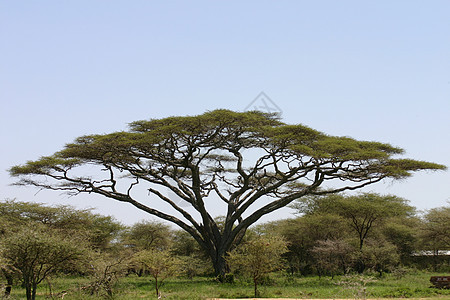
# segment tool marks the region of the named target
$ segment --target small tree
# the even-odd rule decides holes
[[[91,254],[90,259],[90,265],[89,267],[91,280],[88,285],[83,288],[91,295],[104,296],[107,298],[113,298],[114,288],[120,277],[125,276],[126,268],[128,262],[123,253],[118,255],[115,253],[109,254],[96,252]]]
[[[40,231],[45,231],[44,228],[65,237],[71,237],[86,241],[86,246],[100,251],[112,248],[113,241],[122,228],[122,225],[115,221],[112,217],[93,214],[90,209],[80,210],[68,205],[48,206],[41,203],[27,202],[12,200],[0,201],[0,235],[2,239],[13,238],[23,227],[34,228],[41,228]],[[0,266],[1,271],[6,280],[6,285],[4,293],[6,297],[10,295],[13,283],[14,273],[10,267]]]
[[[236,270],[238,269],[248,276],[251,276],[254,284],[254,294],[256,298],[259,295],[257,287],[264,275],[279,269],[283,266],[282,259],[282,255],[287,252],[287,244],[281,237],[275,236],[260,236],[241,245],[241,246],[229,253],[228,261],[232,269]]]
[[[154,249],[150,250],[143,250],[135,254],[134,259],[133,259],[135,263],[139,264],[145,268],[155,280],[155,291],[157,296],[159,296],[159,290],[165,279],[174,276],[179,272],[180,268],[180,264],[179,260],[175,257],[167,250],[159,250]]]
[[[210,262],[206,259],[201,259],[195,256],[191,255],[192,256],[185,256],[179,257],[179,258],[181,262],[180,269],[183,274],[184,275],[191,280],[196,276],[200,275],[201,274],[212,274],[213,270],[212,270]]]
[[[342,240],[322,240],[317,242],[317,245],[311,250],[316,260],[317,266],[320,270],[324,271],[330,274],[332,278],[341,270],[345,275],[351,262],[351,255],[354,250],[349,244]]]
[[[386,241],[380,240],[372,240],[368,239],[366,247],[360,252],[364,265],[372,269],[378,273],[381,278],[383,272],[387,271],[392,270],[400,263],[400,257],[396,246]]]
[[[15,234],[7,238],[3,241],[4,251],[4,256],[13,268],[18,271],[21,279],[26,290],[26,296],[28,300],[34,300],[36,296],[36,287],[46,278],[60,270],[69,269],[81,258],[84,249],[80,241],[69,240],[67,237],[59,234],[54,231],[44,230],[46,229],[38,227],[30,228],[26,227]]]
[[[357,299],[366,299],[367,293],[367,285],[376,281],[375,279],[369,276],[359,274],[357,275],[347,275],[342,278],[338,283],[337,281],[337,285],[344,287],[344,289],[350,290],[353,294],[356,300]]]

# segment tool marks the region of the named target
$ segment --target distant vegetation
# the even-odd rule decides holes
[[[450,272],[450,256],[443,254],[450,249],[450,210],[448,206],[432,209],[421,215],[402,198],[372,194],[361,194],[353,196],[337,194],[320,197],[316,195],[294,203],[292,207],[298,211],[298,217],[254,226],[246,234],[241,243],[227,255],[227,274],[222,285],[215,281],[214,269],[208,255],[189,234],[181,230],[175,230],[162,222],[142,221],[130,226],[124,226],[111,217],[96,214],[89,210],[79,210],[69,206],[51,207],[36,203],[5,200],[0,203],[0,264],[3,280],[3,293],[12,297],[25,294],[28,299],[37,299],[43,294],[56,298],[65,295],[65,299],[103,298],[133,299],[133,295],[142,294],[156,298],[160,293],[169,297],[189,299],[207,297],[247,297],[254,294],[289,297],[345,295],[349,297],[366,289],[369,294],[379,297],[403,297],[422,296],[427,293],[440,294],[447,292],[429,288],[429,272]],[[413,286],[405,286],[404,278],[414,278],[418,283]],[[200,290],[197,295],[185,289]],[[390,285],[398,281],[397,289]],[[180,288],[180,284],[190,288]]]

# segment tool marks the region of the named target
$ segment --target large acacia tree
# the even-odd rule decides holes
[[[302,125],[289,125],[282,122],[274,115],[256,111],[250,112],[236,112],[225,110],[216,110],[196,116],[174,117],[132,122],[128,131],[99,135],[82,136],[51,156],[47,156],[10,169],[11,175],[20,177],[18,184],[31,185],[46,189],[66,191],[70,193],[93,193],[130,204],[150,214],[176,224],[189,233],[209,254],[217,274],[221,275],[225,270],[225,253],[240,242],[247,228],[263,216],[283,207],[295,200],[308,195],[317,195],[358,189],[387,178],[400,179],[410,176],[412,171],[445,169],[445,165],[392,157],[403,153],[402,149],[384,143],[355,140],[351,138],[330,136]],[[207,207],[210,201],[222,202],[225,208],[223,212],[225,218],[218,224]],[[179,199],[167,196],[167,189]],[[158,206],[157,201],[165,202],[165,206]],[[157,207],[171,208],[166,210]]]

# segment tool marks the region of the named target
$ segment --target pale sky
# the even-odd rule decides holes
[[[107,133],[125,129],[128,123],[137,120],[179,115],[192,115],[219,108],[243,111],[263,90],[283,112],[283,121],[292,124],[301,123],[329,134],[390,143],[406,150],[405,158],[431,161],[450,166],[450,1],[121,1],[46,1],[0,1],[0,136],[2,143],[0,159],[0,200],[14,198],[51,204],[71,204],[79,208],[94,207],[100,213],[110,215],[129,225],[148,216],[129,206],[96,196],[84,195],[70,198],[55,192],[9,186],[13,181],[7,171],[11,166],[54,153],[78,136],[94,133]],[[421,210],[450,204],[450,171],[418,173],[408,180],[374,185],[363,190],[395,195],[411,200],[410,204]],[[284,210],[270,218],[290,217],[290,211]]]

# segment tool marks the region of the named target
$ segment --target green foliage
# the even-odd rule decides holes
[[[86,250],[83,246],[83,241],[69,238],[54,230],[49,230],[41,226],[33,226],[33,228],[24,227],[10,236],[2,240],[3,256],[7,262],[18,274],[26,289],[26,293],[27,299],[35,299],[37,285],[49,276],[63,270],[75,269]]]
[[[355,291],[335,284],[347,278],[338,276],[333,280],[309,276],[305,277],[295,277],[287,283],[286,278],[282,273],[271,273],[272,284],[264,286],[264,297],[271,298],[294,299],[355,299]],[[407,274],[400,279],[393,276],[388,275],[366,284],[366,297],[370,299],[390,299],[407,295],[413,299],[448,299],[450,295],[450,290],[442,290],[430,288],[429,276],[438,275],[437,273],[428,273],[414,271]],[[238,281],[232,284],[224,284],[218,283],[209,277],[196,277],[192,280],[184,278],[171,278],[166,281],[160,299],[175,300],[199,300],[223,298],[248,298],[248,282]],[[148,278],[128,276],[121,279],[116,285],[114,298],[123,300],[146,299],[156,299],[153,290],[149,289]],[[88,279],[84,277],[61,277],[53,278],[54,298],[60,298],[64,295],[64,300],[89,300],[100,299],[95,295],[90,296],[79,289],[80,286],[85,286]],[[48,289],[42,285],[38,287],[37,299],[48,299],[50,295]],[[15,288],[15,292],[11,295],[10,299],[25,299],[25,294],[20,290]]]
[[[55,229],[59,231],[63,234],[82,237],[88,241],[93,249],[104,249],[110,247],[110,242],[118,236],[123,226],[111,217],[92,213],[90,209],[79,210],[71,206],[61,205],[53,207],[44,205],[40,203],[26,202],[21,202],[13,200],[0,201],[0,223],[1,233],[8,235],[24,226],[35,226],[43,225],[50,229]]]
[[[36,161],[28,161],[25,165],[21,166],[15,166],[10,169],[11,176],[16,176],[22,174],[29,174],[44,175],[54,171],[58,172],[67,168],[71,168],[77,166],[82,162],[78,159],[72,159],[59,157],[59,155],[55,155],[50,157],[51,156],[42,157]],[[26,181],[22,183],[32,183]]]
[[[352,253],[354,252],[354,248],[343,240],[319,240],[311,251],[314,256],[316,260],[316,267],[319,272],[319,274],[323,273],[331,275],[332,279],[337,273],[346,274],[352,263]]]
[[[173,234],[172,239],[172,245],[171,250],[175,255],[182,256],[189,256],[204,257],[205,255],[204,251],[200,247],[194,238],[188,233],[184,231],[180,230],[176,230]]]
[[[282,259],[282,255],[287,252],[287,244],[282,238],[275,236],[261,236],[246,242],[236,249],[229,253],[227,260],[233,270],[238,270],[244,274],[249,276],[253,279],[255,296],[256,298],[258,295],[257,287],[261,282],[266,274],[278,270],[284,266]]]
[[[384,196],[372,193],[358,194],[360,195],[348,196],[341,194],[328,195],[323,197],[311,197],[293,207],[309,215],[314,215],[333,214],[341,217],[346,221],[348,225],[355,233],[359,240],[359,246],[362,250],[365,239],[374,231],[373,229],[383,225],[387,218],[400,217],[406,218],[414,215],[414,208],[408,205],[405,199],[390,195]]]
[[[411,255],[417,248],[419,244],[418,230],[416,229],[421,228],[421,223],[418,217],[415,216],[406,218],[402,217],[396,217],[390,218],[386,221],[381,231],[382,236],[390,243],[396,247],[402,263],[408,263]]]
[[[424,217],[424,221],[420,235],[424,246],[426,250],[446,250],[450,249],[450,206],[446,206],[442,207],[436,208],[430,210],[426,213]]]
[[[123,227],[112,218],[94,214],[89,210],[78,210],[70,206],[63,205],[52,207],[39,203],[27,202],[21,202],[13,200],[0,201],[0,233],[5,247],[11,250],[11,246],[33,241],[25,239],[26,233],[36,241],[36,250],[30,246],[32,250],[47,258],[46,266],[51,266],[51,260],[56,256],[48,256],[50,252],[44,249],[45,243],[50,243],[51,239],[60,240],[65,243],[63,248],[71,244],[75,248],[80,248],[80,258],[77,262],[87,261],[89,250],[94,249],[98,251],[110,251],[114,246],[112,242]],[[8,284],[5,290],[6,294],[10,293],[10,287],[13,283],[14,275],[19,274],[24,282],[22,271],[16,267],[12,268],[19,263],[15,261],[1,268],[2,272],[6,279]],[[85,264],[72,264],[68,261],[57,268],[53,268],[48,274],[60,271],[67,273],[76,271],[85,272]],[[3,256],[0,261],[5,261],[7,256]],[[13,252],[4,252],[11,256]],[[59,264],[56,260],[53,264]],[[46,281],[48,276],[43,277]],[[16,240],[19,236],[21,240]],[[25,256],[23,259],[28,260]]]
[[[293,219],[289,219],[278,222],[276,227],[271,229],[271,232],[276,232],[285,238],[288,243],[289,252],[285,254],[289,267],[291,273],[300,272],[301,274],[308,275],[317,267],[312,251],[319,241],[334,240],[341,240],[347,237],[349,231],[345,219],[338,215],[329,213],[311,214]]]
[[[417,239],[416,234],[419,221],[415,215],[415,209],[407,204],[407,200],[394,196],[386,196],[370,193],[351,195],[338,194],[308,197],[295,203],[291,206],[303,215],[293,221],[289,221],[287,228],[283,231],[283,235],[294,246],[290,246],[291,255],[298,253],[299,260],[305,264],[314,265],[319,264],[319,268],[334,269],[330,274],[336,273],[336,257],[327,255],[332,247],[324,248],[322,244],[315,252],[316,261],[312,261],[310,256],[312,249],[322,243],[328,243],[332,240],[351,245],[353,259],[346,258],[344,265],[361,272],[366,268],[375,268],[380,274],[396,266],[401,258],[406,262],[415,248]],[[345,273],[343,266],[340,271]],[[297,245],[303,245],[300,250]]]
[[[213,274],[213,270],[211,267],[211,262],[207,259],[202,259],[193,255],[189,256],[178,256],[180,264],[180,273],[187,277],[187,278],[192,279],[197,276],[203,276]]]
[[[155,282],[155,291],[157,296],[159,296],[159,290],[164,280],[170,277],[175,276],[180,273],[181,269],[181,263],[179,259],[171,254],[169,250],[159,250],[153,249],[151,250],[143,250],[135,254],[132,259],[135,264],[143,266],[150,274],[154,278]]]
[[[142,221],[136,223],[127,230],[122,235],[123,242],[129,247],[133,248],[135,251],[155,249],[162,250],[167,249],[171,246],[172,236],[172,232],[169,226],[158,222],[146,221]]]
[[[369,239],[366,246],[364,248],[360,253],[362,261],[366,267],[378,272],[381,277],[384,271],[385,272],[394,270],[400,263],[400,259],[396,246],[386,241],[380,240],[371,240]]]

